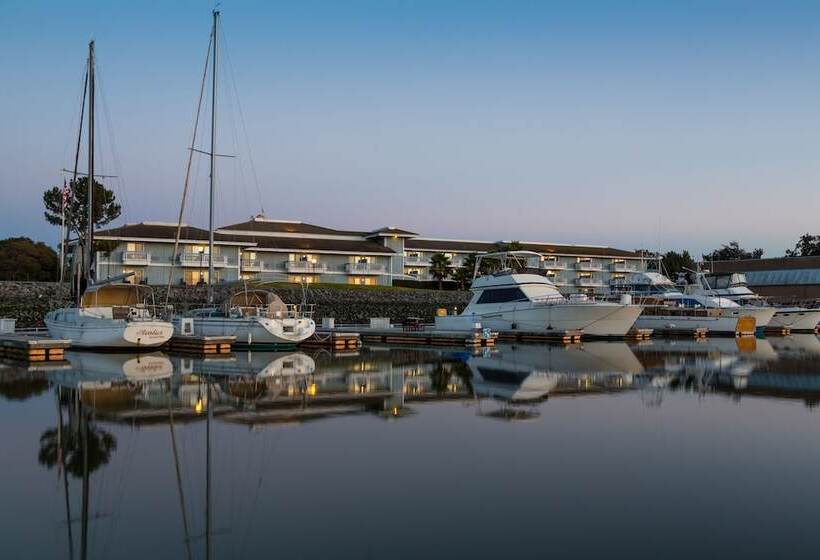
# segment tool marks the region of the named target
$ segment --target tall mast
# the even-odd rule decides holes
[[[88,98],[89,102],[88,119],[88,142],[87,209],[87,241],[85,267],[86,286],[93,284],[91,270],[93,254],[93,233],[94,225],[93,215],[94,201],[93,197],[94,175],[94,135],[95,129],[94,125],[95,109],[95,82],[94,65],[95,67],[94,41],[89,42],[88,73]]]
[[[220,12],[214,9],[213,14],[213,34],[212,85],[211,135],[210,144],[210,182],[209,205],[209,238],[208,301],[209,305],[213,303],[214,249],[214,220],[215,166],[216,142],[215,138],[216,124],[217,71],[218,47],[218,21]]]

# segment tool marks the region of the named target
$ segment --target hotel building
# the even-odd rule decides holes
[[[496,242],[425,238],[414,232],[394,227],[385,227],[370,231],[339,230],[295,221],[272,220],[257,216],[247,221],[222,227],[215,232],[214,253],[215,282],[228,282],[243,279],[313,283],[343,283],[359,285],[392,285],[395,280],[433,281],[430,270],[432,254],[443,253],[450,259],[450,267],[455,270],[469,254],[496,251]],[[94,239],[108,241],[113,250],[96,255],[96,278],[103,279],[132,272],[131,281],[157,285],[167,284],[170,275],[173,284],[195,284],[208,279],[208,230],[184,225],[182,229],[176,259],[172,259],[177,224],[143,222],[97,231]],[[607,291],[610,283],[622,280],[628,273],[646,269],[643,259],[635,252],[600,246],[522,242],[522,248],[542,255],[538,267],[565,293],[598,293]]]

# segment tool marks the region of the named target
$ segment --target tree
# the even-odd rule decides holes
[[[525,250],[523,246],[519,241],[511,241],[507,242],[495,242],[495,252],[508,252]],[[501,262],[497,259],[482,259],[482,264],[483,272],[498,270],[501,266]],[[527,267],[527,258],[521,260],[513,259],[508,260],[507,265],[516,272],[523,272]]]
[[[686,269],[695,270],[696,264],[694,260],[687,250],[683,250],[682,252],[668,251],[661,259],[662,269],[673,281],[677,275]]]
[[[83,477],[84,468],[84,450],[83,439],[77,430],[73,430],[70,424],[64,424],[59,433],[57,427],[48,429],[41,434],[38,462],[50,470],[56,466],[62,461],[67,472],[77,478]],[[105,430],[94,426],[86,419],[88,423],[87,447],[88,453],[88,472],[92,473],[110,461],[112,453],[116,450],[117,444],[115,437]],[[62,449],[57,435],[62,432]]]
[[[463,258],[462,263],[452,274],[453,279],[457,282],[461,290],[464,290],[471,285],[475,271],[476,261],[476,253],[471,253]]]
[[[35,242],[25,237],[0,239],[0,280],[56,281],[59,277],[59,258],[53,249],[41,242]]]
[[[443,281],[450,273],[449,267],[451,259],[442,253],[436,253],[431,256],[430,261],[431,264],[430,269],[430,273],[438,282],[439,290],[441,290]]]
[[[88,177],[82,177],[69,183],[69,194],[66,210],[66,224],[69,232],[74,232],[81,240],[85,239],[88,225],[87,207],[88,197]],[[106,188],[99,182],[94,180],[94,203],[93,218],[95,227],[106,225],[120,216],[121,212],[121,207],[112,191]],[[56,186],[47,190],[42,194],[45,208],[44,216],[48,223],[59,226],[62,222],[62,187]]]
[[[747,251],[739,246],[739,241],[732,241],[727,244],[722,245],[720,249],[717,249],[708,254],[701,255],[705,261],[720,260],[731,260],[754,259],[758,259],[762,257],[764,252],[763,248],[757,248],[751,251]]]
[[[808,233],[806,233],[800,237],[793,250],[786,250],[785,255],[787,257],[814,256],[820,256],[820,235],[815,236]]]

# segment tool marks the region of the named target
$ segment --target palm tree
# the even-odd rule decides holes
[[[436,253],[431,256],[430,261],[431,264],[430,269],[430,274],[438,280],[438,289],[441,290],[443,281],[449,274],[450,258],[442,253]]]

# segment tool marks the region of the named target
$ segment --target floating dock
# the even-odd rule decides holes
[[[768,336],[788,336],[792,334],[792,328],[787,326],[777,327],[767,326],[764,330],[764,334]]]
[[[359,333],[353,332],[340,332],[332,330],[317,330],[311,337],[301,342],[298,346],[309,348],[321,348],[339,351],[357,350],[361,347],[362,343]]]
[[[500,331],[498,334],[498,340],[502,341],[517,342],[560,342],[566,344],[580,343],[583,335],[583,330],[551,331],[545,331],[531,332],[514,330],[516,331]]]
[[[170,351],[186,354],[199,355],[226,354],[231,352],[232,346],[236,340],[236,336],[213,336],[179,335],[171,338],[167,346]]]
[[[672,338],[680,337],[685,338],[692,338],[699,339],[706,338],[709,333],[708,329],[704,327],[697,328],[673,328],[655,329],[654,334],[659,337]]]
[[[71,341],[62,339],[53,339],[43,335],[35,334],[5,334],[0,336],[0,355],[8,359],[27,362],[65,361],[64,351],[70,347]]]

